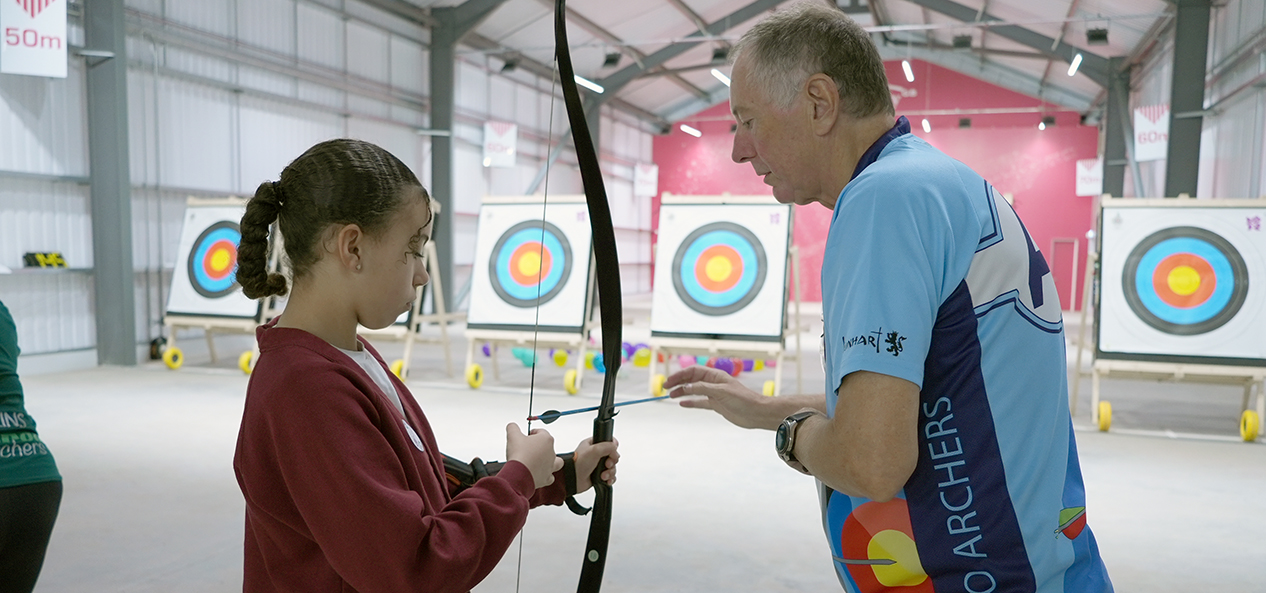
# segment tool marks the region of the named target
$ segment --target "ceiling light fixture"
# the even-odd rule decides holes
[[[579,75],[574,75],[574,79],[576,83],[596,93],[601,94],[605,91],[604,87]]]
[[[914,82],[914,74],[911,66],[909,60],[902,60],[902,68],[906,78],[908,82]]]
[[[681,124],[679,127],[680,130],[688,134],[697,138],[701,137],[702,134],[700,130],[685,124]]]
[[[716,68],[712,68],[711,71],[712,76],[728,87],[731,86],[731,79],[723,73]]]
[[[1067,73],[1069,77],[1075,75],[1083,59],[1083,55],[1079,51],[1074,57],[1071,62]]]
[[[922,121],[922,127],[925,133],[930,133],[931,129],[930,123],[928,119],[924,118]]]

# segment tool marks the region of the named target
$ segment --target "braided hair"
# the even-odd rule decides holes
[[[420,198],[429,202],[429,196],[412,171],[400,160],[379,146],[354,139],[335,139],[316,144],[289,164],[282,172],[278,181],[263,181],[249,201],[240,224],[241,238],[238,250],[237,280],[246,296],[252,299],[288,293],[287,280],[280,274],[267,271],[270,226],[276,221],[282,236],[292,278],[302,278],[320,258],[318,244],[322,234],[332,225],[356,224],[372,237],[386,231],[394,214],[410,200]]]

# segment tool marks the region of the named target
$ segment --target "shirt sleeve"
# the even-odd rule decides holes
[[[924,364],[944,287],[945,271],[954,254],[946,216],[926,189],[890,180],[882,184],[873,178],[858,178],[846,188],[835,210],[824,253],[823,269],[824,331],[824,359],[830,410],[832,414],[840,382],[851,372],[868,371],[908,380],[922,387]]]
[[[400,420],[388,417],[338,369],[321,372],[290,373],[281,380],[287,388],[264,394],[273,398],[264,414],[246,420],[254,423],[254,441],[245,448],[238,475],[250,474],[255,480],[242,482],[249,504],[313,541],[330,566],[352,588],[363,593],[395,591],[464,592],[474,587],[496,566],[524,524],[533,497],[539,497],[528,469],[520,463],[511,462],[496,476],[484,480],[452,500],[446,500],[444,480],[423,462],[419,471],[410,469],[411,459],[402,459],[400,451],[417,452],[411,441],[393,442],[398,432],[384,428]]]

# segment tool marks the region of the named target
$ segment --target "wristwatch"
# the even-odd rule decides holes
[[[817,410],[804,410],[791,415],[785,418],[778,427],[775,434],[775,445],[777,453],[781,459],[794,469],[807,475],[811,475],[802,463],[795,457],[794,452],[796,437],[800,422],[809,417],[820,414]]]

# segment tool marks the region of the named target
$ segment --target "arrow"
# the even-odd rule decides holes
[[[534,421],[539,420],[548,425],[563,416],[587,412],[596,411],[600,406],[589,407],[564,411],[548,410],[538,415],[528,417],[527,421]],[[636,400],[622,402],[614,404],[615,407],[637,404],[653,401],[665,399],[671,395],[665,395]]]

